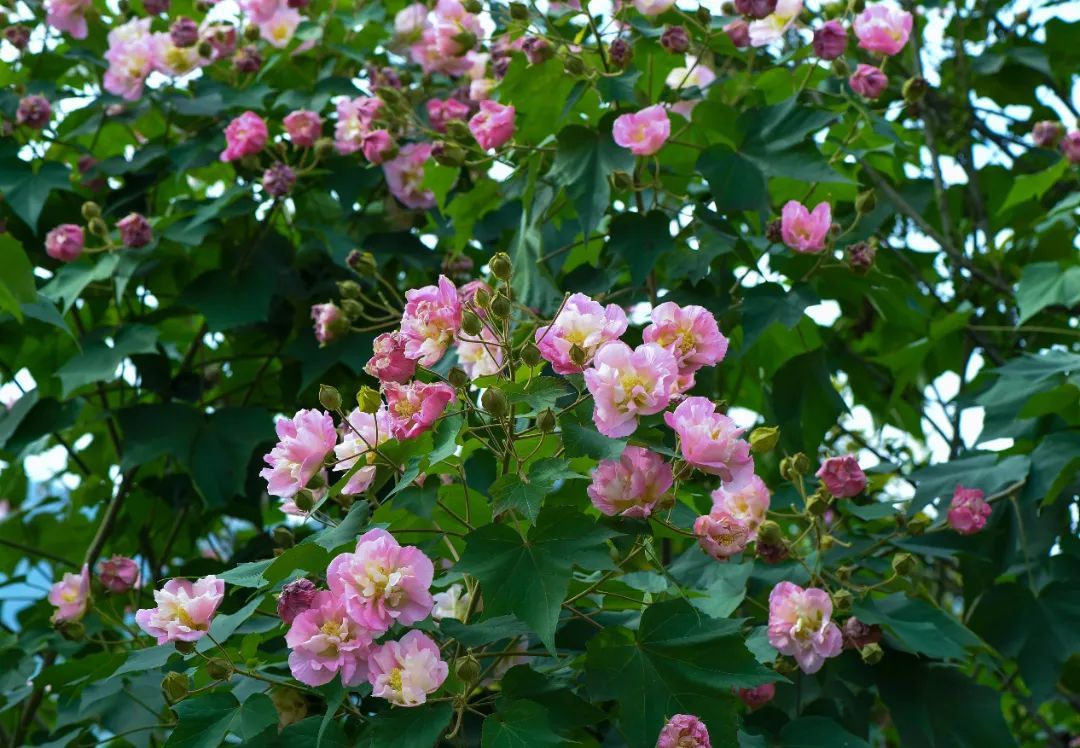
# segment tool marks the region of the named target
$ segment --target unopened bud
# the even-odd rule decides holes
[[[451,37],[457,48],[457,52],[455,56],[460,57],[464,55],[475,47],[477,42],[477,36],[473,32],[463,29]]]
[[[926,514],[919,512],[907,522],[906,529],[909,535],[916,536],[922,535],[929,526],[931,522],[930,518]]]
[[[805,475],[809,472],[811,465],[809,459],[805,454],[800,452],[792,456],[793,465],[796,472],[801,475]]]
[[[766,238],[770,243],[780,243],[783,241],[782,224],[780,220],[773,219],[767,223],[765,232]]]
[[[292,532],[285,526],[277,526],[272,532],[273,539],[276,545],[283,548],[288,548],[294,546],[294,537]]]
[[[511,18],[518,20],[528,20],[529,16],[529,12],[528,8],[524,3],[518,2],[511,2],[509,5],[509,10]]]
[[[293,502],[299,511],[304,512],[310,512],[314,506],[315,503],[313,494],[307,490],[300,490],[295,496]]]
[[[851,592],[845,589],[841,589],[832,594],[832,601],[835,612],[843,612],[849,610],[853,601],[853,596]]]
[[[929,83],[925,78],[919,77],[912,77],[905,81],[902,87],[902,94],[905,101],[909,103],[914,103],[920,101],[925,95],[929,89]]]
[[[179,640],[174,643],[176,651],[182,654],[192,654],[195,650],[195,643],[190,641],[179,641]]]
[[[216,681],[227,680],[232,676],[234,669],[230,662],[222,658],[212,658],[207,663],[207,672],[210,677]]]
[[[780,659],[775,662],[774,667],[775,671],[783,675],[791,675],[796,671],[797,667],[792,661],[785,659]]]
[[[780,544],[782,541],[782,530],[777,522],[770,520],[766,520],[759,525],[758,530],[757,537],[760,541],[771,544]]]
[[[876,193],[872,190],[866,190],[858,194],[855,201],[856,210],[860,215],[864,215],[873,211],[876,206]]]
[[[337,388],[324,384],[320,384],[319,393],[319,400],[321,405],[332,412],[336,412],[340,410],[342,403],[342,399],[340,393]]]
[[[613,187],[618,190],[630,190],[634,188],[634,179],[632,175],[624,171],[618,170],[611,173],[611,179]]]
[[[96,236],[103,237],[107,235],[108,231],[106,223],[99,217],[89,221],[88,226],[90,233]]]
[[[320,137],[315,142],[314,149],[318,158],[325,158],[332,154],[334,150],[334,143],[332,139],[328,137]]]
[[[847,582],[851,577],[856,568],[848,565],[837,567],[835,574],[836,578],[842,582]]]
[[[622,38],[618,38],[613,41],[609,47],[609,59],[614,66],[621,69],[626,67],[631,61],[633,57],[633,49],[629,42]]]
[[[211,57],[214,52],[213,46],[207,41],[202,41],[197,45],[197,49],[199,56],[205,59]]]
[[[566,59],[564,66],[564,69],[567,74],[573,77],[577,77],[583,74],[585,69],[582,60],[577,57],[571,56]]]
[[[753,430],[750,435],[750,443],[751,451],[757,454],[766,453],[774,449],[778,442],[780,434],[779,428],[774,426],[763,426]]]
[[[543,359],[537,347],[532,344],[528,344],[521,353],[521,359],[524,364],[530,367],[538,366],[543,360]]]
[[[350,280],[344,280],[337,283],[339,293],[342,298],[356,299],[360,299],[363,294],[361,286],[357,282]]]
[[[489,264],[492,274],[501,280],[508,281],[512,273],[512,265],[509,256],[503,252],[499,252],[493,256]]]
[[[377,390],[365,385],[358,390],[356,396],[357,407],[362,413],[375,414],[382,406],[382,399],[380,394]]]
[[[170,705],[176,704],[186,698],[190,690],[190,682],[188,676],[182,673],[173,671],[166,674],[161,683],[161,688],[164,694],[166,702]]]
[[[447,378],[450,384],[457,389],[462,389],[469,385],[470,379],[467,373],[459,367],[454,367],[448,373]]]
[[[478,307],[482,309],[488,308],[491,302],[491,296],[489,292],[483,288],[478,288],[473,298],[474,304]]]
[[[892,561],[892,568],[894,573],[900,577],[906,577],[910,572],[914,570],[916,563],[915,558],[909,553],[902,553],[894,554]]]
[[[458,167],[464,164],[466,157],[465,149],[455,143],[446,141],[437,141],[432,147],[431,152],[431,156],[438,164],[448,167]]]
[[[96,202],[88,201],[83,203],[81,210],[82,215],[85,220],[89,221],[93,219],[101,217],[101,208]]]
[[[455,673],[463,683],[471,684],[479,680],[482,670],[480,663],[475,657],[470,654],[463,657],[459,657],[455,662]]]
[[[681,26],[668,26],[661,35],[661,45],[669,52],[675,54],[683,54],[689,49],[690,43],[690,37],[685,27]]]
[[[539,414],[538,415],[536,421],[537,427],[541,433],[549,433],[553,431],[557,424],[555,415],[550,409],[546,409]]]
[[[507,413],[508,407],[508,402],[503,392],[496,388],[488,388],[483,394],[481,398],[481,404],[485,411],[496,417],[502,417]]]
[[[464,142],[472,138],[471,132],[465,122],[457,119],[453,119],[444,124],[446,134],[450,140]]]
[[[697,8],[695,15],[699,23],[707,27],[711,24],[712,13],[706,6],[702,5]],[[725,15],[732,15],[734,14],[725,11]]]
[[[377,264],[373,255],[369,252],[353,249],[348,255],[346,261],[349,266],[362,277],[366,277],[374,274],[377,268]]]
[[[833,75],[839,78],[846,78],[850,76],[851,72],[850,68],[843,57],[839,57],[832,61],[830,68]]]
[[[342,300],[340,307],[346,319],[350,322],[354,322],[364,317],[364,308],[362,304],[354,299],[346,299]]]
[[[81,641],[85,636],[85,627],[80,621],[61,621],[56,623],[56,629],[63,638],[70,641]]]
[[[881,646],[876,643],[871,643],[864,646],[860,649],[860,655],[864,663],[871,665],[875,665],[883,659],[884,652]]]
[[[481,333],[483,325],[478,316],[470,311],[464,311],[462,315],[462,323],[461,328],[464,333],[471,336],[477,336]]]
[[[245,41],[254,42],[258,40],[260,36],[260,31],[257,25],[249,25],[244,28],[243,34]]]
[[[490,308],[491,313],[495,318],[500,320],[508,318],[512,310],[511,303],[504,295],[500,294],[491,301]]]
[[[811,514],[818,516],[822,516],[829,507],[830,499],[828,495],[821,492],[816,492],[807,497],[806,504],[807,511]]]
[[[835,538],[830,535],[823,535],[819,540],[819,547],[821,551],[826,552],[834,546],[835,542]]]

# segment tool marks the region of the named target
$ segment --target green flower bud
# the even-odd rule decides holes
[[[195,650],[195,643],[187,641],[175,641],[175,647],[176,651],[182,654],[192,654]]]
[[[306,490],[301,490],[294,496],[294,503],[301,512],[310,512],[314,506],[315,503],[314,498],[311,492]]]
[[[577,366],[585,366],[588,360],[588,355],[585,350],[576,344],[572,344],[569,352],[569,356],[572,362]]]
[[[481,288],[476,291],[473,300],[476,306],[482,309],[488,308],[492,300],[489,292],[482,288]]]
[[[876,206],[876,193],[872,190],[861,191],[856,198],[855,203],[856,210],[859,215],[864,215],[873,211]]]
[[[272,532],[273,539],[276,545],[282,548],[291,548],[294,544],[294,537],[292,532],[285,526],[277,526]]]
[[[197,49],[198,54],[203,58],[210,58],[213,54],[213,46],[207,41],[203,41],[198,44]]]
[[[161,688],[164,694],[166,702],[170,705],[176,704],[186,698],[190,690],[190,682],[188,676],[182,673],[176,671],[167,673],[161,682]]]
[[[850,609],[853,601],[853,596],[851,592],[845,589],[841,589],[832,594],[832,599],[834,612],[844,612]]]
[[[314,148],[317,158],[326,158],[334,152],[334,141],[328,137],[321,137],[316,140]]]
[[[85,636],[85,627],[80,621],[62,621],[55,624],[56,629],[63,638],[70,641],[81,641]]]
[[[834,76],[841,78],[847,78],[851,73],[850,68],[842,56],[833,60],[831,64],[831,71]]]
[[[342,298],[355,299],[360,299],[363,292],[361,286],[356,282],[352,280],[344,280],[337,283],[338,291]]]
[[[212,658],[207,663],[207,673],[213,680],[220,681],[230,679],[234,671],[232,664],[228,661],[222,658]]]
[[[871,665],[875,665],[882,660],[884,653],[880,645],[876,643],[870,643],[860,649],[860,655],[864,663]]]
[[[462,317],[462,323],[461,328],[464,333],[471,336],[477,336],[481,333],[483,325],[479,317],[470,311],[464,311]]]
[[[89,221],[93,219],[101,217],[101,209],[99,205],[91,200],[83,203],[81,210],[82,215],[85,220]]]
[[[431,155],[438,164],[449,167],[458,167],[465,163],[466,156],[466,151],[460,146],[455,143],[446,141],[437,141],[432,148]]]
[[[470,379],[468,375],[462,369],[455,367],[449,371],[447,378],[450,384],[457,389],[462,389],[469,385]]]
[[[254,25],[249,25],[244,28],[243,33],[244,38],[246,41],[253,42],[257,41],[261,36],[258,26]]]
[[[929,89],[929,83],[925,78],[919,77],[912,77],[905,81],[902,87],[902,94],[905,101],[909,103],[915,103],[921,100],[925,95]]]
[[[830,535],[823,535],[819,541],[819,546],[821,551],[825,552],[831,549],[835,544],[835,538]]]
[[[328,410],[335,412],[339,411],[342,405],[342,399],[340,393],[335,387],[324,384],[320,384],[319,393],[319,400],[321,405]]]
[[[585,70],[584,64],[580,58],[572,56],[566,58],[564,69],[567,74],[573,77],[581,76]]]
[[[527,345],[521,353],[521,359],[524,364],[531,367],[539,365],[543,359],[537,347],[532,344]]]
[[[555,414],[549,409],[546,409],[538,414],[536,421],[538,429],[543,433],[551,433],[555,428],[557,423]]]
[[[809,473],[811,465],[809,459],[805,454],[800,452],[795,454],[792,458],[794,470],[800,475],[805,475]]]
[[[362,277],[368,277],[374,275],[377,270],[377,263],[375,257],[369,252],[353,249],[348,255],[346,261],[349,266]]]
[[[931,519],[926,514],[919,512],[907,522],[906,529],[908,533],[913,536],[917,536],[922,535],[931,523]]]
[[[837,568],[835,572],[836,578],[842,582],[847,582],[851,577],[856,568],[848,565],[844,565]]]
[[[100,217],[90,220],[88,223],[89,232],[96,236],[103,237],[108,234],[108,228],[105,222]]]
[[[712,15],[709,9],[705,6],[701,4],[696,11],[695,15],[699,23],[707,27],[711,24],[712,19]],[[732,15],[735,13],[724,13],[727,15]]]
[[[360,388],[356,395],[357,408],[364,413],[373,414],[377,412],[382,405],[382,399],[380,394],[377,390],[365,385]]]
[[[518,2],[511,2],[509,5],[509,9],[511,18],[521,21],[528,20],[529,16],[529,12],[528,8],[524,3]]]
[[[361,303],[353,299],[343,299],[340,306],[341,309],[348,321],[352,322],[364,318],[364,308]]]
[[[766,520],[759,525],[757,537],[760,541],[774,545],[782,543],[782,530],[777,522],[770,520]]]
[[[450,140],[465,142],[469,142],[472,138],[471,132],[465,122],[456,119],[448,121],[445,126],[446,134]]]
[[[489,266],[493,275],[503,281],[509,281],[512,273],[512,265],[509,256],[503,252],[499,252],[493,256],[489,263]]]
[[[623,191],[633,189],[634,185],[634,179],[632,175],[624,171],[618,170],[612,173],[611,178],[612,186],[617,190]]]
[[[774,449],[778,442],[780,435],[780,431],[778,427],[772,426],[763,426],[753,430],[750,435],[750,441],[751,451],[757,454],[766,453]]]
[[[505,319],[510,316],[512,309],[510,301],[504,295],[500,294],[493,299],[490,305],[491,314],[497,319]]]
[[[895,574],[900,577],[905,577],[913,571],[916,565],[915,558],[909,553],[902,552],[894,555],[892,559],[892,568]]]
[[[467,684],[472,684],[479,680],[482,670],[480,663],[474,656],[468,654],[463,657],[459,657],[455,662],[455,673],[461,681]]]
[[[808,513],[818,516],[822,516],[828,508],[830,503],[830,497],[826,494],[820,492],[816,492],[807,497],[806,505]]]
[[[485,411],[498,418],[504,416],[508,410],[508,403],[504,393],[500,390],[496,388],[488,388],[481,397],[481,404]]]

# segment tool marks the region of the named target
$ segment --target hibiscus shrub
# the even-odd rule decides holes
[[[1080,506],[1080,298],[1076,15],[1059,3],[733,1],[331,3],[327,0],[33,0],[4,7],[0,232],[0,656],[4,664],[0,733],[8,745],[230,745],[763,747],[1071,745],[1080,729],[1077,511]]]

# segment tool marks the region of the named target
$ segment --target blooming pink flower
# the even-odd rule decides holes
[[[619,438],[631,435],[637,427],[638,417],[658,413],[666,408],[678,390],[678,365],[671,352],[654,343],[645,343],[633,349],[620,341],[605,344],[596,354],[592,368],[585,370],[585,383],[594,399],[594,423],[600,432],[612,438]]]
[[[311,315],[314,322],[314,328],[315,336],[319,343],[323,345],[334,341],[348,330],[348,322],[340,308],[332,303],[312,305],[311,310]]]
[[[469,106],[464,103],[453,98],[442,100],[434,98],[425,102],[429,121],[433,129],[441,133],[445,132],[447,123],[452,120],[459,120],[464,121],[469,112]]]
[[[85,14],[92,4],[91,0],[45,0],[46,18],[46,23],[56,29],[69,33],[74,39],[86,39],[88,29]]]
[[[63,262],[71,262],[79,258],[83,252],[85,239],[82,227],[74,224],[62,224],[50,230],[46,236],[45,243],[46,253],[51,257]]]
[[[693,528],[703,552],[718,560],[723,561],[744,550],[750,537],[749,530],[746,524],[727,513],[714,508],[708,515],[701,515],[695,521]]]
[[[506,143],[513,136],[515,125],[515,108],[511,106],[506,106],[490,100],[480,101],[480,111],[470,119],[468,124],[470,131],[483,150],[497,149]]]
[[[211,574],[194,582],[184,579],[172,579],[167,582],[162,590],[154,590],[155,608],[138,610],[135,617],[136,622],[146,633],[156,637],[159,645],[171,641],[195,641],[207,634],[213,617],[224,596],[224,582]]]
[[[489,78],[480,78],[471,81],[469,87],[469,100],[479,102],[489,99],[492,91],[496,85],[495,81]]]
[[[433,596],[433,608],[430,616],[437,621],[447,619],[464,620],[471,603],[472,595],[466,591],[464,586],[460,584],[453,584],[448,589]]]
[[[497,345],[497,341],[495,336],[488,327],[483,326],[479,336],[471,336],[462,334],[456,345],[456,351],[459,364],[471,380],[497,373],[502,368],[503,354],[501,346]]]
[[[685,66],[677,67],[671,70],[665,80],[666,85],[674,90],[678,90],[686,88],[695,88],[702,91],[716,80],[716,74],[700,58],[687,54]],[[691,120],[693,110],[700,99],[682,99],[670,105],[670,109],[688,121]]]
[[[344,494],[360,494],[368,488],[376,475],[374,460],[376,456],[374,449],[384,442],[391,438],[391,425],[389,416],[385,408],[381,408],[374,414],[362,412],[356,408],[348,415],[347,424],[343,425],[341,442],[334,447],[336,462],[333,471],[344,472],[349,470],[360,460],[366,464],[353,474],[343,490]]]
[[[817,253],[825,248],[825,241],[831,226],[831,208],[827,202],[819,203],[811,213],[799,202],[791,200],[782,208],[781,230],[783,241],[789,247],[800,253]]]
[[[269,20],[283,5],[279,0],[239,0],[239,6],[246,16],[255,24],[260,24]]]
[[[103,81],[103,86],[108,92],[131,101],[137,100],[142,94],[145,79],[156,67],[156,52],[153,36],[150,31],[151,18],[140,18],[131,20],[111,30],[108,35],[108,48],[104,56],[109,63]]]
[[[373,649],[369,656],[369,681],[373,687],[373,695],[385,699],[399,706],[410,707],[424,704],[427,696],[437,690],[448,677],[448,665],[442,660],[438,646],[425,634],[416,630],[408,631],[399,641],[389,641]]]
[[[406,384],[399,384],[395,382],[384,382],[383,387],[390,419],[392,437],[399,440],[414,438],[427,431],[442,414],[446,407],[455,397],[455,389],[444,382],[429,384],[417,381]]]
[[[660,150],[670,135],[670,122],[666,110],[661,105],[653,105],[634,113],[623,114],[616,119],[613,126],[613,138],[616,144],[628,149],[635,155],[646,156],[654,154]]]
[[[888,85],[888,77],[877,67],[865,64],[859,64],[849,79],[849,84],[854,92],[868,99],[876,99],[885,91]]]
[[[98,570],[99,578],[105,588],[114,593],[122,593],[131,589],[136,585],[139,575],[138,565],[132,558],[117,555],[102,561]]]
[[[350,154],[362,149],[364,137],[371,131],[374,120],[383,106],[383,102],[377,98],[362,96],[351,99],[342,97],[336,104],[337,121],[335,125],[335,147],[338,153],[345,155]]]
[[[416,361],[407,357],[405,353],[406,340],[398,330],[388,333],[383,333],[376,337],[373,343],[373,356],[364,366],[365,372],[383,382],[391,382],[404,383],[412,378],[416,369]]]
[[[1060,146],[1067,159],[1073,164],[1080,164],[1080,131],[1071,131],[1064,136]]]
[[[740,484],[726,485],[713,491],[711,495],[713,511],[726,513],[737,519],[747,527],[751,539],[756,538],[757,529],[765,519],[770,503],[770,493],[764,482],[756,475],[752,475]]]
[[[377,633],[386,632],[395,622],[407,626],[422,620],[430,614],[434,601],[429,591],[434,573],[433,563],[424,553],[414,546],[401,547],[390,533],[382,529],[372,529],[360,537],[354,552],[337,555],[327,568],[327,579],[330,590],[342,603],[351,619]]]
[[[401,322],[400,335],[405,341],[405,354],[408,358],[416,360],[423,366],[431,366],[438,362],[454,339],[460,328],[462,317],[462,308],[456,287],[446,276],[440,275],[437,284],[406,291],[406,303]]]
[[[301,682],[311,686],[320,686],[329,682],[340,672],[343,686],[359,686],[368,676],[367,660],[372,642],[372,632],[349,617],[341,600],[330,593],[322,591],[316,594],[309,609],[296,615],[285,637],[286,643],[291,650],[288,660],[292,675]]]
[[[837,656],[842,651],[842,635],[838,626],[831,621],[832,601],[824,590],[813,588],[804,589],[790,582],[780,582],[771,592],[769,600],[768,640],[782,655],[793,655],[802,671],[808,674],[817,672],[827,658]]]
[[[686,462],[704,472],[720,476],[723,482],[737,487],[749,480],[753,473],[753,462],[747,442],[739,438],[743,432],[728,416],[716,412],[716,405],[705,397],[687,397],[673,412],[665,414],[665,421],[679,436],[681,453]]]
[[[375,129],[364,135],[362,143],[362,151],[366,159],[374,165],[380,165],[397,153],[397,147],[389,131],[382,129]]]
[[[652,323],[643,330],[643,341],[656,343],[667,349],[675,356],[681,374],[691,374],[704,366],[713,366],[723,360],[728,348],[728,340],[719,330],[714,315],[703,307],[694,305],[681,307],[673,302],[665,302],[654,308],[651,314]]]
[[[279,419],[275,426],[279,440],[270,453],[264,456],[264,461],[270,466],[261,470],[260,477],[267,480],[270,495],[289,499],[305,487],[322,467],[326,456],[333,450],[337,440],[337,434],[332,417],[327,413],[317,410],[301,409],[290,419]]]
[[[850,498],[856,496],[866,488],[867,480],[854,454],[826,459],[815,475],[820,479],[830,493],[837,498]]]
[[[710,737],[706,726],[697,716],[685,714],[675,714],[663,727],[658,737],[656,748],[711,748]]]
[[[265,146],[268,136],[267,127],[263,119],[257,114],[251,111],[246,111],[238,117],[232,120],[226,128],[225,133],[227,144],[226,149],[220,154],[220,160],[226,162],[235,160],[258,153]]]
[[[906,44],[912,30],[913,18],[911,14],[888,3],[877,3],[869,6],[854,20],[853,27],[861,48],[889,56],[898,54]]]
[[[202,31],[202,39],[212,46],[211,60],[216,61],[230,57],[236,52],[236,27],[228,24],[221,23],[213,24],[205,25]]]
[[[847,44],[847,33],[842,23],[836,20],[829,20],[814,33],[813,44],[814,53],[823,60],[833,60],[843,55]]]
[[[90,595],[90,579],[88,566],[84,564],[79,574],[65,572],[60,581],[53,584],[48,595],[48,601],[56,608],[51,619],[55,622],[72,622],[80,620],[85,614],[88,606]]]
[[[298,615],[313,607],[318,590],[312,581],[302,578],[286,584],[283,588],[277,604],[278,615],[286,625],[291,625]]]
[[[664,13],[674,5],[675,0],[633,0],[634,7],[642,14],[648,16],[655,16]]]
[[[579,373],[590,363],[598,349],[605,343],[616,340],[627,330],[628,321],[625,313],[619,305],[611,304],[605,307],[584,294],[576,293],[568,298],[561,311],[552,324],[539,327],[535,334],[536,344],[543,358],[551,363],[555,372],[561,374]],[[575,347],[580,349],[579,359],[583,364],[575,364],[572,352]]]
[[[742,688],[737,690],[736,693],[739,699],[750,708],[758,708],[771,701],[775,695],[775,685],[771,683],[749,688]]]
[[[490,297],[494,294],[493,289],[485,282],[479,279],[475,279],[466,283],[458,288],[458,295],[464,307],[471,305],[472,309],[478,316],[487,317],[487,311],[476,303],[476,297],[479,291],[482,291]],[[459,260],[469,263],[468,268],[472,268],[471,259],[463,256]]]
[[[283,124],[293,144],[298,147],[305,148],[313,146],[321,134],[322,126],[322,119],[316,112],[305,110],[297,110],[286,116],[283,120]]]
[[[803,8],[803,0],[778,0],[775,10],[764,18],[752,21],[749,26],[749,36],[751,45],[755,47],[761,47],[782,39],[784,35],[797,19]]]
[[[967,488],[957,485],[947,515],[948,524],[959,533],[966,535],[974,534],[982,530],[992,513],[992,508],[984,498],[983,490]]]
[[[195,46],[183,47],[177,45],[170,33],[153,33],[149,39],[153,54],[154,69],[163,74],[174,78],[182,76],[202,66],[205,62]]]
[[[479,18],[466,10],[458,0],[438,0],[432,13],[428,15],[418,33],[414,31],[412,38],[414,42],[410,48],[410,56],[427,73],[440,72],[453,77],[468,73],[475,63],[470,57],[476,43],[484,34]]]
[[[409,209],[428,209],[435,206],[435,196],[432,191],[423,187],[424,167],[431,155],[432,143],[413,143],[402,147],[396,157],[382,164],[388,187],[395,198]]]
[[[258,24],[261,38],[276,48],[283,48],[287,46],[294,36],[296,29],[304,18],[296,9],[289,7],[279,7],[275,13],[265,21]]]
[[[619,460],[602,460],[593,473],[593,478],[587,492],[594,506],[602,513],[609,516],[620,515],[630,517],[647,518],[657,506],[668,497],[667,493],[673,484],[673,472],[671,466],[660,455],[642,447],[626,446]]]
[[[152,228],[147,220],[142,214],[132,212],[116,223],[121,239],[125,247],[132,248],[142,248],[151,242],[153,238]]]
[[[395,34],[401,38],[415,38],[419,36],[427,24],[428,8],[424,3],[417,2],[407,6],[397,13],[394,19]]]

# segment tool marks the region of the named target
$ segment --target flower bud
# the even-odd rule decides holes
[[[277,526],[272,532],[272,536],[275,543],[278,547],[287,548],[294,546],[294,537],[292,532],[285,526]]]
[[[91,200],[83,203],[81,210],[83,218],[88,221],[101,217],[101,209],[99,205]]]
[[[909,535],[916,536],[922,535],[929,526],[931,522],[930,518],[926,514],[919,512],[907,522],[906,529]]]
[[[341,303],[340,308],[348,322],[353,322],[364,318],[364,308],[362,304],[353,299],[343,299]],[[343,334],[347,329],[347,325],[341,325]]]
[[[467,12],[475,15],[481,13],[483,10],[483,4],[478,0],[464,0],[462,5]]]
[[[461,120],[457,119],[450,119],[444,126],[446,134],[450,140],[464,142],[468,142],[472,137],[471,132],[468,128],[467,124]]]
[[[613,41],[609,47],[608,53],[609,59],[614,66],[620,69],[625,68],[631,61],[633,57],[633,51],[629,42],[622,38],[618,38]]]
[[[565,72],[572,77],[577,77],[582,75],[585,69],[583,62],[579,58],[572,56],[566,58],[566,61],[564,67]]]
[[[857,195],[855,203],[856,210],[859,215],[864,215],[873,211],[876,207],[876,193],[872,190],[865,190]]]
[[[765,233],[766,239],[771,243],[780,243],[783,241],[782,224],[780,220],[772,220],[767,223]]]
[[[286,625],[290,625],[297,616],[310,608],[318,592],[314,583],[304,577],[284,585],[276,606],[278,615]]]
[[[712,18],[712,13],[706,6],[702,5],[697,8],[695,15],[699,23],[707,27],[711,24]],[[732,15],[732,13],[725,13],[725,15]]]
[[[511,304],[509,300],[506,296],[499,294],[492,301],[490,305],[491,314],[497,319],[505,319],[509,317],[512,310]]]
[[[495,387],[486,389],[481,398],[481,404],[485,411],[498,418],[503,416],[507,413],[508,407],[508,403],[504,393]]]
[[[791,660],[785,659],[778,659],[774,665],[774,669],[779,673],[783,675],[792,675],[796,671],[797,667]]]
[[[835,575],[838,580],[842,582],[847,582],[851,577],[855,569],[854,567],[847,565],[836,568]]]
[[[853,601],[853,594],[848,590],[842,589],[831,594],[834,611],[839,612],[843,612],[849,610]]]
[[[510,2],[509,7],[510,16],[515,20],[523,21],[529,19],[529,12],[528,8],[524,3],[518,2]]]
[[[847,247],[846,252],[848,264],[852,271],[859,274],[866,274],[873,266],[876,254],[876,241],[869,242],[858,242]]]
[[[510,279],[512,271],[512,265],[508,255],[503,252],[499,252],[492,257],[489,266],[493,275],[501,280],[507,281]]]
[[[331,155],[334,151],[334,143],[332,139],[324,136],[319,138],[315,142],[314,149],[318,158],[325,158]]]
[[[181,16],[172,23],[169,29],[169,34],[172,42],[176,47],[183,48],[188,48],[196,45],[199,40],[199,28],[197,23],[189,17]]]
[[[314,498],[311,492],[306,490],[301,490],[296,495],[293,501],[299,511],[304,512],[310,512],[314,506],[315,503]]]
[[[222,658],[212,658],[207,663],[207,673],[213,680],[219,681],[231,679],[234,669],[230,662]]]
[[[818,544],[821,551],[826,552],[832,548],[835,544],[835,538],[830,535],[823,535],[819,540]]]
[[[912,77],[905,81],[902,87],[902,94],[905,101],[909,103],[914,103],[920,101],[925,95],[929,88],[929,83],[925,78],[919,77]]]
[[[195,643],[188,641],[175,641],[175,647],[176,651],[182,654],[192,654],[195,650]]]
[[[525,54],[530,64],[535,65],[540,64],[553,57],[554,50],[551,44],[545,39],[541,37],[530,36],[525,39],[522,44],[522,50]]]
[[[382,399],[380,394],[377,390],[365,385],[360,388],[356,395],[357,408],[363,413],[374,414],[382,407]]]
[[[800,452],[792,456],[794,470],[801,475],[806,475],[809,471],[811,466],[808,458],[805,454]]]
[[[782,543],[782,531],[778,523],[772,520],[765,520],[759,525],[758,530],[757,537],[759,541],[772,544],[778,544]]]
[[[822,516],[829,507],[831,497],[826,493],[818,491],[807,497],[806,504],[807,511],[811,514],[817,516]]]
[[[763,426],[755,429],[751,432],[749,442],[750,440],[751,451],[756,454],[766,453],[773,450],[778,442],[780,434],[779,428],[774,426]]]
[[[458,167],[464,164],[466,157],[465,149],[453,142],[441,141],[436,141],[432,147],[431,152],[432,157],[439,165],[450,167]]]
[[[915,558],[909,553],[902,552],[894,555],[892,559],[892,568],[895,574],[900,577],[906,577],[910,572],[914,570],[916,563]]]
[[[617,190],[630,190],[634,188],[634,179],[632,175],[624,171],[618,170],[611,173],[611,179],[613,187]]]
[[[580,367],[585,366],[588,360],[588,355],[586,351],[575,343],[571,345],[569,355],[571,362]]]
[[[883,650],[879,644],[875,643],[870,643],[860,649],[860,655],[864,663],[870,665],[874,665],[880,662],[884,654]]]
[[[93,219],[88,222],[88,228],[91,234],[96,236],[103,237],[108,234],[108,228],[104,220],[99,217]]]
[[[203,58],[210,58],[214,52],[214,46],[208,41],[204,40],[198,44],[197,49],[199,56]]]
[[[179,672],[174,671],[166,674],[161,683],[161,688],[164,694],[166,702],[170,705],[176,704],[186,698],[190,690],[190,682],[188,676]]]
[[[538,414],[536,421],[537,427],[542,434],[551,433],[555,428],[557,424],[555,415],[550,409],[546,409]]]
[[[354,249],[348,255],[346,261],[348,265],[362,277],[366,277],[374,274],[377,268],[377,264],[373,255],[369,252],[364,252]]]
[[[455,662],[455,673],[462,682],[468,684],[472,684],[479,680],[482,670],[480,663],[473,655],[469,654],[458,658]]]
[[[541,355],[537,347],[531,343],[524,348],[524,349],[521,353],[521,359],[524,364],[530,367],[534,367],[540,364],[543,360]]]
[[[462,323],[461,328],[464,333],[471,336],[479,336],[482,330],[482,323],[478,316],[469,311],[464,311],[462,315]]]
[[[243,31],[243,36],[246,41],[253,42],[257,41],[260,36],[260,31],[258,27],[254,25],[247,25]]]
[[[72,641],[81,641],[85,636],[85,626],[79,621],[58,621],[55,625],[56,630],[65,640]]]
[[[488,308],[492,300],[489,292],[484,288],[478,288],[473,297],[473,301],[476,306],[482,309]]]
[[[683,54],[689,49],[690,43],[690,37],[685,27],[681,26],[669,26],[664,31],[661,36],[660,42],[664,49],[673,54]]]
[[[351,280],[338,281],[337,286],[339,293],[342,298],[354,299],[358,299],[362,297],[362,289],[359,284]]]
[[[847,78],[851,72],[849,65],[848,65],[843,57],[833,60],[830,68],[833,75],[840,78]]]
[[[324,384],[320,384],[319,393],[319,400],[321,405],[325,408],[333,412],[339,411],[342,405],[342,401],[340,393],[335,387]]]
[[[470,382],[470,379],[467,373],[459,367],[453,367],[448,373],[447,378],[450,384],[457,389],[462,389],[468,386]]]

